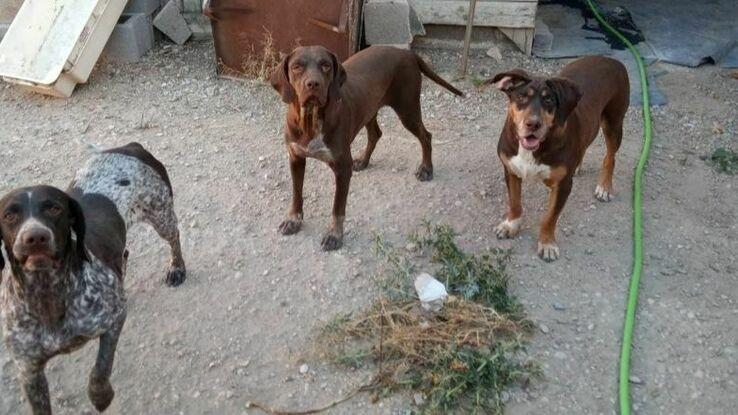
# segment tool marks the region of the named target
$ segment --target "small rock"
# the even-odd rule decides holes
[[[631,375],[629,378],[629,382],[633,384],[642,385],[646,383],[641,379],[638,377],[634,375]]]
[[[425,403],[425,398],[423,394],[421,393],[415,393],[413,396],[413,400],[416,406],[423,406]]]
[[[309,366],[306,364],[302,364],[299,368],[299,373],[303,375],[307,374],[309,371]]]
[[[406,245],[405,248],[408,252],[416,252],[418,248],[417,244],[411,242]]]
[[[544,324],[540,324],[539,327],[540,331],[544,333],[544,334],[548,334],[550,332],[550,328]]]
[[[562,311],[566,310],[566,308],[563,304],[558,302],[554,302],[552,305],[553,308],[558,311]]]
[[[496,46],[491,46],[486,52],[487,56],[499,61],[502,60],[502,55],[500,49]]]
[[[567,355],[562,351],[558,351],[554,353],[554,357],[557,359],[562,360],[566,359]]]

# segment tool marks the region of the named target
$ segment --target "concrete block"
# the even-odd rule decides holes
[[[554,37],[548,26],[541,19],[537,19],[535,25],[535,31],[533,41],[533,48],[538,51],[550,51],[552,47]]]
[[[124,10],[123,14],[132,14],[141,13],[151,16],[161,5],[161,0],[129,0]]]
[[[179,8],[175,0],[170,0],[155,17],[153,23],[155,27],[177,44],[183,44],[188,40],[192,33]]]
[[[425,36],[426,32],[423,24],[414,6],[414,0],[407,0],[410,7],[409,15],[411,32],[413,36]]]
[[[119,62],[133,62],[137,61],[147,52],[153,47],[154,39],[153,29],[149,16],[142,13],[136,14],[126,14],[122,15],[115,27],[109,39],[103,52],[103,56],[110,61]]]
[[[407,0],[369,0],[364,7],[364,20],[366,39],[367,43],[371,45],[382,44],[408,44],[412,42],[413,37],[410,25],[410,8]]]
[[[203,1],[201,0],[182,0],[182,9],[184,12],[201,13],[202,11],[202,7]],[[165,1],[162,3],[166,3],[166,0]]]
[[[190,13],[188,12],[183,14],[183,16],[187,22],[189,27],[192,32],[192,40],[203,40],[212,39],[213,36],[212,31],[212,25],[209,19],[201,13]]]
[[[10,25],[9,23],[0,23],[0,40],[2,40]]]

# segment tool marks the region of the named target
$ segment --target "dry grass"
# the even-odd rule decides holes
[[[419,410],[424,413],[447,413],[455,411],[478,413],[503,413],[502,392],[513,383],[525,383],[539,372],[536,365],[526,360],[522,353],[533,326],[527,319],[518,301],[507,293],[507,276],[504,265],[508,257],[503,253],[490,253],[479,257],[465,253],[455,244],[450,227],[426,225],[423,230],[410,238],[422,247],[430,250],[432,263],[439,264],[435,275],[444,282],[451,294],[439,313],[423,311],[410,285],[417,265],[381,239],[377,239],[377,249],[388,261],[393,271],[382,279],[387,294],[354,316],[346,315],[337,317],[320,331],[318,339],[323,357],[341,365],[356,367],[375,364],[378,370],[375,392],[377,398],[399,390],[411,390],[422,393],[426,400]]]
[[[274,41],[270,31],[265,30],[263,39],[258,46],[252,45],[250,50],[243,57],[241,67],[237,69],[226,66],[223,62],[218,62],[218,71],[222,76],[229,77],[253,79],[263,81],[268,81],[271,74],[281,61],[280,53],[274,46]]]

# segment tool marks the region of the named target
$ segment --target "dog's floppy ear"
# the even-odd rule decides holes
[[[346,73],[340,61],[334,53],[331,53],[333,68],[333,78],[329,87],[329,100],[334,102],[340,98],[340,89],[345,82],[347,78]]]
[[[484,85],[488,85],[493,84],[498,89],[509,95],[511,91],[522,85],[530,82],[532,78],[524,69],[514,69],[513,70],[496,74],[494,77],[489,79],[484,82]]]
[[[555,94],[557,101],[557,108],[555,118],[556,124],[563,125],[568,117],[577,105],[581,97],[581,93],[578,87],[572,81],[562,78],[552,78],[546,81],[546,82],[549,87]]]
[[[70,221],[71,227],[75,234],[76,238],[75,254],[80,264],[85,261],[89,261],[84,242],[86,229],[84,214],[80,205],[77,201],[70,197],[69,199]]]
[[[290,82],[288,74],[289,68],[289,62],[292,54],[289,54],[284,57],[282,61],[274,70],[270,78],[270,82],[273,88],[281,94],[283,102],[289,104],[293,102],[297,97],[296,92]]]

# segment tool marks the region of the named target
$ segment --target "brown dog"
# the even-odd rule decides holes
[[[300,230],[303,218],[303,198],[302,194],[306,157],[315,158],[328,164],[334,172],[336,184],[331,226],[321,241],[322,250],[334,250],[341,247],[346,203],[352,170],[361,170],[367,167],[372,153],[382,133],[376,120],[378,109],[388,105],[396,112],[404,126],[419,139],[422,149],[422,161],[415,175],[422,182],[433,178],[431,138],[422,121],[420,101],[422,73],[456,95],[463,96],[461,92],[435,74],[425,62],[411,51],[387,47],[373,46],[354,55],[342,65],[333,53],[321,46],[297,48],[277,67],[271,78],[271,84],[281,95],[288,107],[285,134],[293,186],[292,204],[285,219],[278,227],[283,236],[293,234]],[[367,128],[368,142],[362,155],[352,162],[350,145],[363,127]]]
[[[629,83],[627,71],[621,63],[609,58],[592,56],[579,59],[568,65],[555,78],[536,78],[519,69],[498,74],[488,81],[509,96],[508,115],[499,140],[498,153],[504,167],[509,201],[509,209],[503,222],[495,228],[498,238],[512,238],[519,232],[522,213],[521,196],[521,180],[529,178],[540,178],[550,189],[547,212],[542,219],[538,245],[538,256],[547,261],[557,260],[560,252],[555,239],[555,226],[571,190],[573,175],[581,163],[586,150],[596,137],[601,126],[607,149],[595,194],[598,200],[606,202],[612,199],[612,179],[616,153],[621,145],[623,120],[629,104]]]

